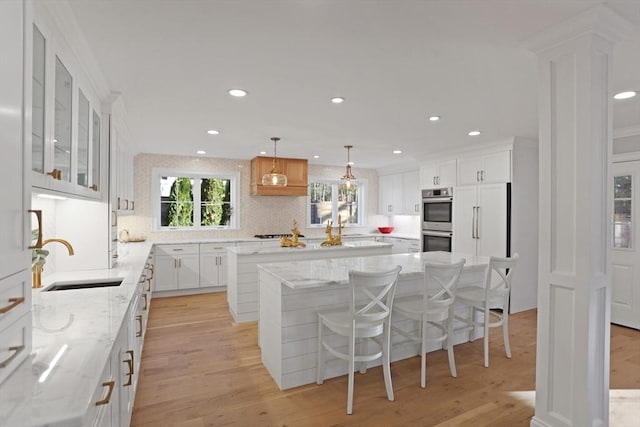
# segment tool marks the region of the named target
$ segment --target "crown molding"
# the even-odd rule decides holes
[[[523,47],[536,53],[550,49],[560,44],[587,34],[592,34],[597,35],[611,42],[617,42],[629,38],[637,29],[635,25],[605,4],[590,9],[554,26],[547,28],[526,40],[522,44]]]

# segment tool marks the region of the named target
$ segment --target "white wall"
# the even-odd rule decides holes
[[[152,239],[168,239],[183,240],[193,238],[223,238],[248,237],[256,234],[277,233],[288,233],[292,227],[293,220],[297,220],[300,231],[306,236],[324,236],[324,228],[307,228],[307,197],[265,196],[250,196],[250,161],[246,160],[203,157],[175,156],[152,154],[138,154],[134,160],[134,199],[136,203],[135,215],[120,217],[118,223],[119,230],[128,229],[131,235],[140,235]],[[152,168],[177,169],[196,172],[240,173],[240,193],[238,211],[240,223],[237,230],[183,231],[155,231],[151,228],[153,223],[152,188]],[[344,233],[360,233],[377,231],[378,226],[387,224],[387,217],[377,215],[378,184],[376,171],[371,169],[354,169],[354,174],[360,180],[367,182],[365,214],[367,218],[367,226],[350,228]],[[344,174],[344,169],[340,167],[316,165],[309,165],[308,177],[325,178],[338,178]]]

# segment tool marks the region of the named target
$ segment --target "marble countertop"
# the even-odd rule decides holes
[[[307,244],[306,247],[282,247],[278,246],[257,248],[256,247],[240,246],[228,248],[228,251],[240,255],[271,254],[276,254],[280,253],[285,254],[291,254],[292,252],[325,251],[333,251],[343,249],[367,248],[378,247],[391,247],[392,243],[387,243],[371,241],[358,241],[350,242],[346,241],[340,246],[322,246],[319,244]]]
[[[382,255],[363,257],[339,258],[281,263],[271,263],[259,264],[258,268],[270,273],[282,281],[282,283],[292,289],[301,289],[348,283],[348,270],[357,270],[371,272],[390,270],[397,265],[402,265],[400,276],[423,275],[423,263],[427,261],[439,263],[451,263],[461,258],[466,258],[464,270],[485,269],[489,263],[489,257],[443,252],[419,253]]]
[[[127,243],[126,255],[120,256],[117,268],[112,269],[56,273],[43,280],[43,288],[33,290],[32,329],[33,346],[31,355],[0,387],[0,425],[13,427],[50,425],[73,426],[83,426],[93,421],[84,419],[99,381],[132,299],[137,289],[138,280],[143,271],[152,243]],[[114,287],[68,290],[47,292],[43,290],[52,283],[58,281],[70,282],[88,280],[100,280],[122,278],[122,285]]]

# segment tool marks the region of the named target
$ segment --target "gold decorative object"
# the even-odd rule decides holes
[[[341,216],[339,214],[338,219],[338,235],[334,236],[332,234],[332,221],[330,220],[328,221],[327,226],[325,231],[327,236],[326,240],[321,243],[321,246],[338,246],[342,245],[341,234],[344,224],[341,220]]]
[[[281,247],[306,247],[306,244],[298,241],[298,238],[300,233],[297,227],[297,222],[295,219],[293,222],[293,228],[291,229],[292,237],[281,236],[280,243]]]

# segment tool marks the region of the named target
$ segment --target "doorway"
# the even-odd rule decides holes
[[[614,204],[612,262],[612,293],[611,322],[640,330],[640,187],[640,161],[613,162],[614,189],[613,190]]]

